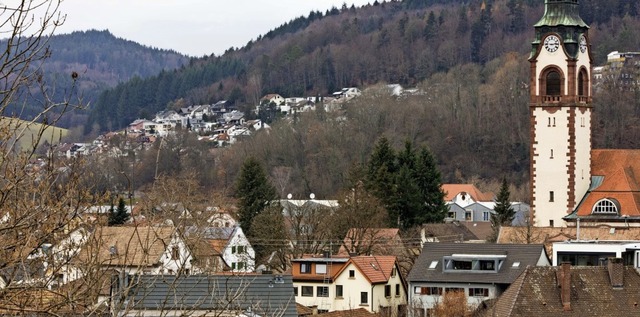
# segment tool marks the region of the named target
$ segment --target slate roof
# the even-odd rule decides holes
[[[415,263],[408,277],[408,282],[449,282],[472,283],[487,283],[510,284],[522,273],[527,266],[536,266],[542,257],[548,264],[548,259],[542,245],[538,244],[484,244],[462,243],[425,243],[422,251]],[[452,255],[454,254],[481,255],[506,255],[506,258],[497,273],[484,273],[463,271],[461,272],[443,272],[443,257]],[[429,269],[430,264],[434,261],[439,262],[434,269]],[[513,267],[514,262],[520,262],[519,266]]]
[[[176,230],[174,227],[159,227],[141,226],[133,227],[123,226],[121,227],[98,227],[80,252],[78,259],[81,263],[91,262],[103,265],[128,266],[154,266],[159,263],[162,255],[166,250]],[[115,247],[117,251],[116,254],[112,254],[111,247]]]
[[[574,213],[567,217],[569,220],[577,216],[585,220],[592,218],[612,220],[619,220],[624,219],[620,216],[627,216],[629,220],[640,220],[640,150],[610,149],[612,150],[591,150],[591,166],[593,179],[592,184],[593,184]],[[592,214],[592,208],[598,201],[605,198],[614,199],[619,203],[619,214],[609,215],[602,215]]]
[[[137,276],[129,297],[133,310],[145,310],[144,315],[149,317],[153,310],[163,309],[161,314],[166,315],[171,310],[186,314],[195,310],[247,311],[265,317],[275,316],[290,317],[297,317],[296,306],[291,275],[287,275],[280,277],[282,282],[278,284],[276,275],[266,274],[248,274],[244,275],[205,275],[173,276],[165,275],[157,276],[145,275]]]
[[[557,273],[562,267],[529,267],[523,273],[502,295],[493,306],[484,312],[484,316],[524,316],[617,316],[640,316],[640,276],[636,270],[631,267],[624,267],[624,284],[622,288],[614,289],[611,285],[609,274],[606,267],[571,267],[571,280],[570,311],[564,311],[560,296],[561,289],[558,285]]]

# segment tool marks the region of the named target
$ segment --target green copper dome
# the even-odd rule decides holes
[[[582,19],[579,14],[578,0],[545,0],[545,13],[541,20],[534,25],[535,27],[552,26],[575,26],[588,28],[588,26]]]

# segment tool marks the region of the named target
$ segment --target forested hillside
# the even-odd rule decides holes
[[[89,30],[91,31],[75,32],[69,34],[55,35],[47,39],[50,56],[41,67],[44,81],[53,100],[63,100],[63,96],[68,93],[67,89],[72,86],[72,72],[77,74],[76,81],[78,96],[82,98],[82,103],[91,107],[101,92],[133,78],[146,78],[159,73],[163,70],[175,70],[188,62],[188,57],[173,51],[150,48],[128,40],[117,38],[108,31]],[[86,112],[77,111],[68,114],[59,121],[60,125],[66,127],[76,127],[85,123],[87,116]],[[21,111],[16,106],[6,113],[20,113],[21,118],[29,119],[31,115],[41,110],[37,100],[27,100],[27,107]]]
[[[435,154],[445,182],[460,182],[507,179],[513,184],[527,186],[529,165],[528,58],[533,38],[533,25],[543,14],[543,0],[447,1],[378,2],[359,8],[345,6],[293,20],[238,49],[230,49],[223,55],[194,60],[183,69],[125,83],[103,93],[93,112],[88,128],[97,131],[119,128],[139,117],[146,117],[172,106],[206,103],[227,99],[244,109],[252,109],[263,94],[278,93],[284,96],[324,95],[345,86],[381,87],[384,82],[419,88],[420,94],[399,98],[392,97],[382,89],[372,88],[338,113],[312,113],[273,125],[269,133],[261,133],[226,150],[216,150],[212,159],[204,148],[186,149],[174,140],[172,149],[162,148],[156,151],[174,151],[158,157],[172,158],[170,162],[155,162],[155,154],[140,164],[140,179],[152,180],[154,172],[175,177],[190,172],[207,188],[230,189],[244,159],[252,155],[262,161],[281,195],[292,193],[298,197],[313,192],[319,197],[329,197],[349,185],[368,158],[374,145],[381,136],[386,136],[397,151],[407,139],[417,146],[426,146]],[[638,4],[633,1],[614,1],[580,0],[582,15],[591,26],[590,35],[595,65],[603,64],[609,51],[637,51],[640,47]],[[604,87],[594,98],[594,147],[635,148],[640,147],[640,99],[635,92],[621,92]],[[526,189],[520,188],[515,192],[526,193]],[[198,144],[192,140],[183,144]],[[527,199],[524,193],[517,198]]]

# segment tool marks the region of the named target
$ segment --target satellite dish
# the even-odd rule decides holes
[[[287,196],[287,199],[292,199],[292,195],[290,192]]]
[[[310,194],[310,199],[313,199],[311,200],[315,199],[315,194],[313,193]]]

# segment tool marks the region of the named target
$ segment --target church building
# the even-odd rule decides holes
[[[592,56],[588,25],[579,17],[579,0],[545,0],[545,13],[541,20],[535,24],[535,36],[530,57],[530,126],[531,130],[530,159],[532,220],[536,227],[554,227],[574,226],[582,221],[582,225],[605,224],[616,226],[640,226],[640,150],[593,150],[591,137],[592,119],[592,102]]]

